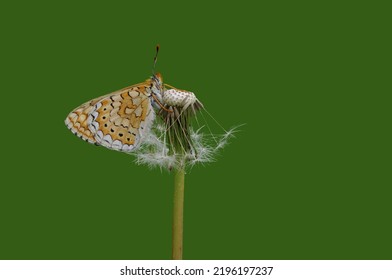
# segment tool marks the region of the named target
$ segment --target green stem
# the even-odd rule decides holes
[[[172,236],[172,260],[182,260],[183,246],[183,217],[184,195],[184,181],[185,173],[184,169],[175,170],[174,181],[174,198],[173,213]]]

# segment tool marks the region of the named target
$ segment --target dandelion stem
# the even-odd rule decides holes
[[[172,260],[182,260],[183,248],[183,219],[184,197],[184,182],[185,172],[183,168],[178,168],[180,169],[175,170],[174,181],[174,195],[173,202],[174,200],[173,211],[172,238]]]

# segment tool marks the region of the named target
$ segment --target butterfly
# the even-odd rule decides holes
[[[156,116],[155,110],[164,110],[169,113],[173,111],[169,108],[173,107],[186,108],[195,104],[199,104],[198,100],[192,92],[177,89],[171,86],[171,89],[166,90],[160,73],[154,73],[152,77],[141,83],[133,85],[103,96],[96,98],[81,105],[72,111],[65,120],[65,124],[75,135],[89,143],[99,145],[113,150],[125,152],[131,152],[137,149],[141,144],[150,131]],[[159,46],[157,46],[156,53],[154,60],[154,69],[159,49]]]

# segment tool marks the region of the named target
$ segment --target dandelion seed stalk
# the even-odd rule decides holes
[[[185,170],[187,158],[186,154],[192,153],[193,145],[190,139],[189,122],[190,115],[189,111],[179,111],[176,107],[172,107],[172,113],[168,114],[164,117],[165,124],[168,132],[168,139],[171,152],[177,157],[177,164],[174,168],[174,187],[173,204],[172,239],[172,260],[182,260],[183,250],[183,227],[184,205],[184,192]]]
[[[174,180],[173,212],[172,233],[172,260],[182,260],[183,246],[183,220],[184,198],[184,185],[185,173],[184,169],[175,171]]]

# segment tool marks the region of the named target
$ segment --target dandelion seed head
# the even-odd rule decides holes
[[[192,127],[190,118],[196,114],[196,111],[204,108],[193,93],[179,90],[166,90],[164,94],[164,103],[168,106],[165,110],[161,110],[157,115],[161,117],[161,121],[157,120],[154,124],[148,136],[146,136],[141,146],[134,154],[136,163],[146,165],[152,168],[157,167],[161,169],[178,169],[187,167],[192,167],[197,164],[205,164],[215,161],[217,155],[229,142],[236,132],[237,126],[227,131],[220,126],[225,132],[221,134],[213,134],[208,125]]]

